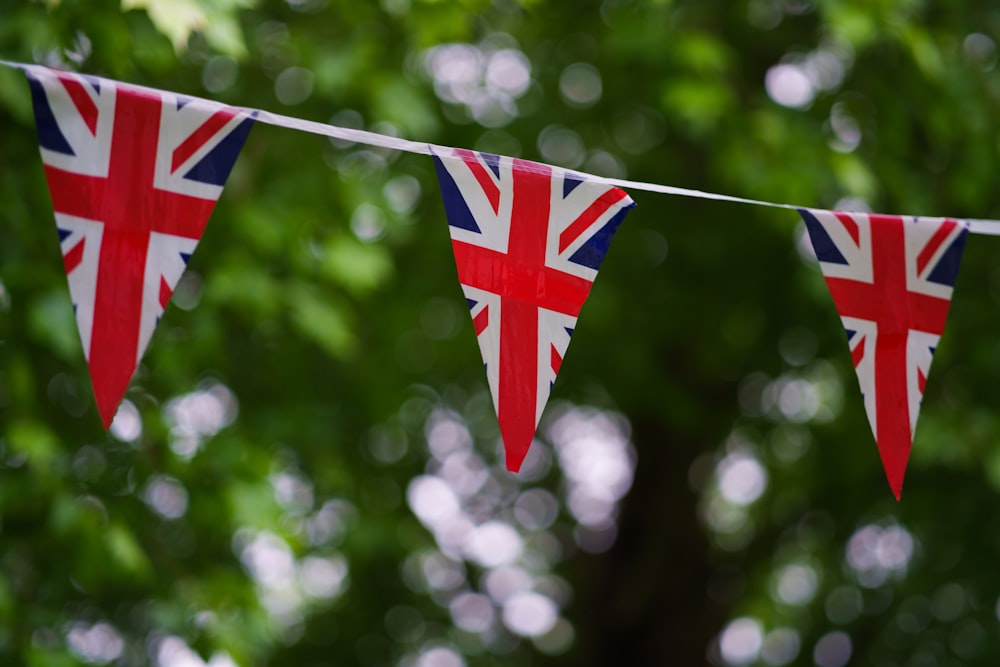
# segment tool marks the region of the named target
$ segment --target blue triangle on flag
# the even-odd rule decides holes
[[[570,257],[570,261],[598,270],[606,254],[612,239],[617,229],[629,211],[636,204],[632,203],[628,206],[624,207],[609,220],[602,229],[592,236]]]
[[[60,243],[61,243],[72,234],[71,230],[56,227],[59,235],[59,239]]]
[[[568,327],[564,327],[565,330],[571,338],[574,332],[574,328]]]
[[[499,161],[500,159],[498,155],[481,152],[480,154],[487,165],[494,173],[499,180],[500,177],[500,170]]]
[[[187,265],[192,255],[193,254],[189,253],[179,252],[180,255],[185,264],[186,265]]]
[[[481,234],[480,228],[476,223],[474,217],[457,185],[440,158],[435,155],[434,160],[445,208],[447,220],[449,225]]]
[[[224,185],[254,123],[253,118],[247,118],[226,136],[189,171],[185,174],[184,178],[219,186]]]
[[[101,91],[101,84],[99,78],[91,75],[81,74],[82,78],[99,94]]]
[[[836,246],[823,226],[809,210],[799,209],[800,214],[805,222],[815,254],[821,262],[844,264],[848,263]]]
[[[584,182],[582,181],[584,180],[573,177],[568,174],[566,174],[563,181],[563,198],[568,197],[571,192]]]
[[[857,332],[854,330],[846,329],[845,327],[845,332],[849,341],[852,339]]]
[[[27,76],[31,93],[36,122],[36,128],[39,144],[42,148],[75,157],[75,153],[61,130],[50,105],[43,84],[29,74]]]
[[[478,302],[472,299],[466,298],[467,305],[470,311],[471,310],[478,304]]]
[[[953,287],[957,278],[961,258],[966,240],[967,233],[964,229],[942,255],[937,264],[927,278],[928,281]]]

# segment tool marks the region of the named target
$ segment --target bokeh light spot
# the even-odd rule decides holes
[[[416,663],[415,667],[466,667],[466,662],[458,652],[449,647],[437,646],[424,651],[420,655]]]
[[[67,644],[71,652],[87,662],[95,664],[106,664],[116,660],[123,653],[125,646],[124,640],[115,628],[107,623],[101,622],[90,625],[78,621],[71,627],[66,637]]]
[[[734,504],[742,506],[751,504],[761,496],[767,487],[767,475],[765,470],[756,458],[748,453],[742,452],[734,452],[721,460],[717,468],[717,472],[719,483],[719,491],[726,500]]]
[[[496,614],[493,604],[487,596],[480,594],[466,592],[455,596],[449,604],[449,610],[456,626],[466,631],[478,633],[488,630],[494,622]]]
[[[177,479],[166,476],[154,476],[147,484],[144,495],[144,499],[148,506],[165,519],[176,519],[182,517],[186,512],[188,505],[188,495],[186,489]]]
[[[568,105],[579,108],[585,108],[593,105],[600,99],[602,92],[602,84],[600,72],[592,65],[588,63],[575,63],[565,68],[560,76],[559,85],[562,96]]]
[[[851,638],[844,632],[837,631],[825,634],[816,644],[813,653],[813,660],[817,667],[843,667],[849,663],[853,648]]]
[[[723,660],[730,665],[746,665],[757,660],[763,645],[763,633],[760,623],[755,619],[747,617],[741,617],[730,622],[719,636],[719,649]]]
[[[769,68],[765,78],[765,88],[770,98],[778,104],[786,107],[800,109],[809,106],[815,97],[815,92],[808,76],[800,66],[791,64],[780,64]]]
[[[550,631],[555,624],[558,617],[558,610],[554,602],[549,598],[536,592],[524,591],[511,596],[504,605],[502,614],[504,625],[514,633],[523,636],[534,637],[542,635]]]
[[[795,606],[801,606],[809,603],[815,595],[818,585],[818,579],[815,569],[808,565],[798,564],[785,566],[778,574],[776,589],[776,593],[779,600],[787,604]]]
[[[508,524],[500,521],[490,521],[477,527],[471,532],[466,545],[466,550],[470,559],[485,567],[494,567],[510,563],[519,557],[523,549],[523,542],[518,532]]]
[[[274,89],[276,98],[284,105],[293,106],[305,102],[312,95],[315,77],[311,71],[300,67],[289,67],[281,72],[275,81]]]
[[[109,429],[112,435],[119,440],[125,442],[135,442],[140,436],[142,432],[142,421],[138,410],[132,402],[126,399],[120,404]]]

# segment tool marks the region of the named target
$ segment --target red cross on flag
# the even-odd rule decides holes
[[[508,470],[519,471],[565,355],[580,312],[614,234],[633,203],[624,191],[582,175],[546,165],[462,149],[447,149],[435,157],[460,282],[472,316],[505,447]]]
[[[950,219],[906,217],[858,213],[800,210],[826,281],[844,325],[869,420],[891,488],[898,501],[932,358],[944,329],[967,232],[967,224]]]
[[[198,241],[254,121],[249,113],[216,103],[36,66],[24,68],[31,88],[41,155],[52,199],[71,296],[101,419],[107,428]]]

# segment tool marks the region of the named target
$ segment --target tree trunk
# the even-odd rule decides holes
[[[707,595],[712,576],[708,552],[709,542],[697,515],[698,497],[688,483],[688,470],[696,456],[711,446],[684,440],[666,429],[662,421],[647,419],[633,424],[633,437],[639,456],[633,487],[622,504],[618,537],[612,548],[602,555],[580,558],[584,562],[577,589],[576,616],[578,632],[578,652],[570,658],[576,665],[705,665],[708,646],[725,619],[725,609]]]

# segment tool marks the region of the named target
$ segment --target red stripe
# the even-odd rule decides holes
[[[175,171],[233,118],[238,114],[235,110],[224,108],[218,111],[209,118],[173,151],[171,171]]]
[[[474,329],[477,336],[481,335],[483,331],[487,328],[489,321],[489,309],[487,305],[480,313],[473,318]]]
[[[104,425],[108,427],[125,392],[136,366],[142,298],[143,274],[149,239],[149,234],[127,234],[114,233],[103,235],[100,252],[100,270],[97,277],[91,347],[88,358],[96,400]]]
[[[522,261],[516,261],[513,257],[475,245],[453,240],[452,244],[456,260],[460,283],[472,287],[534,304],[544,308],[576,317],[592,286],[590,281],[537,264],[532,265]]]
[[[498,419],[505,448],[507,469],[518,472],[532,441],[536,424],[538,373],[537,363],[538,309],[534,304],[510,298],[503,298],[501,303],[500,334]]]
[[[915,313],[909,307],[905,267],[905,232],[902,219],[897,217],[871,216],[873,271],[873,281],[883,294],[882,315],[877,318],[878,326],[874,363],[876,426],[876,440],[890,486],[899,498],[912,441],[906,374],[908,330],[912,327],[911,316]],[[944,317],[934,326],[938,334],[944,327]]]
[[[487,197],[493,209],[494,213],[498,213],[499,209],[500,191],[499,187],[493,178],[487,170],[479,161],[473,151],[466,149],[456,149],[456,154],[465,162]]]
[[[65,270],[67,275],[77,268],[82,261],[84,252],[85,243],[86,239],[83,239],[67,252],[63,255]]]
[[[834,214],[838,219],[851,237],[853,239],[855,246],[860,247],[860,231],[857,222],[848,214],[840,212],[834,212]]]
[[[946,220],[938,229],[919,254],[917,260],[917,276],[921,275],[929,262],[951,232],[957,225],[956,221]]]
[[[73,102],[92,135],[96,135],[98,116],[98,108],[83,85],[76,80],[68,77],[58,76],[60,80]]]
[[[117,407],[127,388],[137,362],[144,276],[151,231],[194,238],[200,238],[215,201],[186,196],[154,188],[155,155],[163,103],[160,96],[121,87],[117,100],[108,179],[88,179],[54,169],[46,169],[56,210],[68,212],[89,204],[78,216],[104,223],[95,296],[93,329],[88,359],[97,403],[105,427],[109,426]],[[81,197],[81,202],[71,200],[75,190]],[[71,186],[65,192],[59,186]]]
[[[136,232],[153,231],[196,239],[200,239],[216,201],[204,199],[153,188],[151,172],[148,177],[126,171],[121,173],[112,171],[107,179],[81,175],[44,165],[54,211],[104,223],[106,235],[110,230]],[[142,166],[130,162],[127,166],[136,169]],[[123,141],[114,143],[128,144],[129,140],[123,136]]]
[[[106,180],[101,178],[73,173],[47,165],[43,165],[53,205],[54,212],[92,220],[100,220],[100,214],[94,209],[107,199],[104,196]]]
[[[876,281],[874,285],[849,279],[829,278],[825,279],[840,315],[873,321],[879,324],[879,336],[884,325],[899,322],[898,326],[904,329],[914,329],[941,336],[950,305],[950,300],[913,292],[891,292]]]
[[[851,350],[851,354],[854,367],[856,368],[864,356],[865,338],[862,335],[856,346]]]
[[[163,276],[161,276],[161,281],[159,293],[159,302],[162,309],[165,310],[169,302],[172,295],[172,290]]]
[[[551,366],[553,373],[557,375],[561,367],[563,361],[563,357],[559,354],[555,346],[553,344],[551,347]]]
[[[612,206],[627,196],[625,192],[617,188],[612,188],[595,201],[568,227],[560,234],[559,243],[559,252],[561,253],[576,240],[602,215]]]
[[[537,412],[539,325],[538,300],[501,297],[498,416],[505,448],[507,469],[518,472],[530,446],[535,432]],[[508,247],[509,262],[523,273],[510,276],[523,283],[527,272],[544,274],[545,250],[550,213],[551,173],[533,173],[524,169],[520,160],[515,160],[513,172],[514,201]],[[535,287],[542,287],[536,276]]]
[[[918,388],[922,396],[923,392],[924,393],[927,380],[925,375],[922,370],[918,368]]]
[[[107,429],[127,388],[137,361],[146,256],[154,217],[169,215],[171,211],[155,208],[154,188],[155,148],[159,135],[162,102],[159,97],[120,90],[117,100],[108,179],[90,192],[93,211],[86,217],[104,222],[95,294],[93,327],[88,360],[98,408]]]

